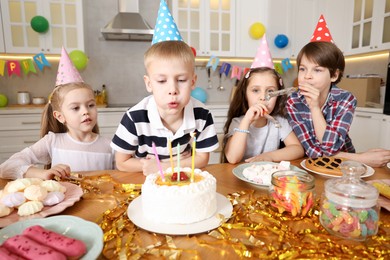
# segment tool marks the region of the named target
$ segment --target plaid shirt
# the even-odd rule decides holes
[[[332,156],[341,151],[348,152],[356,152],[348,133],[349,129],[353,119],[353,115],[357,104],[356,98],[349,92],[341,89],[334,85],[332,85],[327,100],[322,109],[323,114],[327,124],[325,132],[322,140],[318,140],[315,133],[312,117],[310,110],[304,96],[297,92],[293,93],[287,100],[287,109],[289,122],[304,148],[307,156],[311,158],[316,158],[322,156]]]

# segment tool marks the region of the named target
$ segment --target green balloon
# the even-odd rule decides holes
[[[41,16],[36,16],[32,18],[30,22],[32,29],[37,32],[42,33],[46,32],[49,28],[49,23],[45,17]]]
[[[76,68],[76,69],[81,70],[82,70],[86,67],[88,62],[88,58],[84,52],[79,50],[74,50],[69,53],[69,56],[72,62]]]

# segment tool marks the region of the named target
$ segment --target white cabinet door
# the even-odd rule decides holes
[[[347,41],[346,32],[348,29],[348,17],[346,13],[350,12],[351,9],[347,1],[331,0],[325,1],[318,1],[318,10],[317,17],[319,18],[322,13],[326,20],[328,28],[336,45],[344,52],[346,51],[347,47]],[[312,30],[314,32],[315,27],[313,27]]]
[[[60,54],[62,46],[66,48],[68,52],[76,49],[80,50],[84,50],[84,38],[83,21],[82,0],[31,0],[27,1],[21,0],[1,0],[1,14],[3,23],[5,48],[8,53],[37,53],[41,52],[49,54]],[[43,33],[34,32],[30,24],[31,19],[38,15],[46,18],[49,23],[49,28],[47,32]]]
[[[389,149],[390,151],[390,115],[384,115],[383,118],[382,122],[381,137],[381,147],[385,149]]]
[[[196,49],[198,56],[209,56],[213,55],[220,56],[235,56],[235,0],[207,0],[203,1],[185,0],[172,0],[172,14],[176,22],[180,32],[185,42]]]
[[[366,112],[355,112],[354,118],[350,129],[349,134],[352,140],[352,142],[357,152],[361,152],[365,151],[369,149],[382,147],[381,137],[382,127],[382,122],[383,114],[378,114]]]
[[[4,35],[3,30],[3,26],[1,18],[0,20],[0,53],[4,53],[5,51]],[[0,4],[0,8],[1,10],[1,6]]]
[[[348,30],[347,37],[348,41],[347,48],[347,54],[356,54],[377,51],[390,49],[390,0],[348,0],[348,5],[353,8],[346,14],[348,17]]]
[[[259,43],[259,39],[254,39],[250,36],[249,32],[251,25],[257,22],[261,23],[265,26],[267,31],[268,23],[268,0],[260,0],[256,1],[246,0],[236,1],[236,24],[235,28],[236,32],[236,37],[235,41],[236,47],[236,56],[241,57],[255,57]],[[267,40],[270,40],[269,35],[267,35]]]
[[[310,42],[311,37],[315,29],[319,18],[318,11],[318,1],[308,0],[294,0],[291,9],[291,13],[292,21],[291,19],[292,33],[291,39],[292,47],[292,57],[296,57],[303,46]]]

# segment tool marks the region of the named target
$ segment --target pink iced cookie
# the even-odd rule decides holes
[[[16,235],[7,239],[2,245],[11,252],[27,259],[51,260],[65,260],[67,259],[65,255],[51,248],[37,242],[24,235]]]
[[[72,238],[63,235],[44,228],[38,225],[37,225],[26,228],[23,232],[23,235],[27,236],[48,246],[62,253],[68,257],[73,258],[78,258],[85,254],[87,250],[85,245],[82,241]]]
[[[3,246],[0,246],[0,259],[15,260],[24,260],[25,258],[19,256],[15,254],[14,254],[8,250]]]

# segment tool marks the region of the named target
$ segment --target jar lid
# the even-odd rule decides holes
[[[378,190],[373,186],[367,183],[360,179],[360,176],[366,172],[366,166],[358,162],[350,161],[345,161],[340,166],[343,173],[343,177],[327,180],[325,183],[325,196],[330,200],[335,203],[345,206],[357,208],[367,208],[372,207],[376,205],[379,194]]]
[[[303,171],[285,170],[279,170],[281,171],[274,172],[272,175],[271,184],[280,187],[287,185],[287,186],[292,185],[297,185],[302,189],[310,189],[314,188],[315,184],[315,180],[313,176]]]

